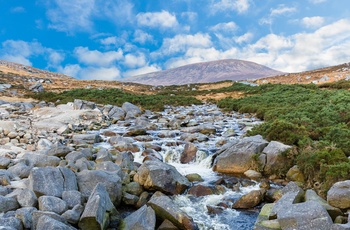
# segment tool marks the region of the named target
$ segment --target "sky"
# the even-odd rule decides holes
[[[0,60],[5,60],[55,72],[59,72],[78,79],[119,80],[138,75],[177,67],[188,64],[225,59],[238,59],[252,61],[285,72],[297,72],[350,62],[350,13],[349,0],[137,0],[0,0]]]

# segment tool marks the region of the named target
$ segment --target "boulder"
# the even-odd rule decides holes
[[[107,191],[112,202],[116,204],[120,204],[121,196],[122,192],[121,187],[122,186],[121,179],[116,173],[103,171],[101,170],[85,170],[77,174],[77,178],[79,190],[82,193],[83,197],[88,198],[98,183],[101,183]]]
[[[258,190],[253,190],[239,198],[233,205],[232,208],[239,209],[245,209],[252,208],[256,206],[261,203],[264,197],[266,190],[262,189]]]
[[[94,144],[100,142],[100,137],[98,133],[93,133],[95,134],[77,134],[73,135],[72,140],[73,138],[73,143],[79,145]]]
[[[168,219],[167,220],[171,221],[174,225],[180,229],[189,230],[193,229],[197,229],[197,228],[196,224],[192,221],[194,220],[184,212],[177,206],[174,203],[169,197],[165,195],[158,191],[153,194],[153,195],[149,201],[148,204],[155,211],[157,218],[164,220]]]
[[[267,175],[271,175],[275,174],[279,176],[279,174],[286,174],[288,170],[292,167],[292,161],[289,159],[287,157],[284,153],[292,147],[276,141],[272,141],[264,148],[263,152],[266,156],[266,163],[264,169],[264,174]]]
[[[83,202],[83,198],[81,192],[75,190],[71,190],[69,191],[64,191],[62,194],[62,200],[65,201],[68,207],[68,208],[72,208],[76,206],[77,205],[81,205]]]
[[[243,173],[248,170],[249,170],[252,164],[254,155],[259,153],[267,146],[268,142],[262,138],[262,136],[258,135],[256,136],[248,137],[238,140],[234,140],[229,144],[224,146],[220,151],[221,153],[216,157],[214,165],[212,170],[222,173]]]
[[[52,196],[42,196],[38,198],[39,210],[44,211],[54,212],[58,214],[62,214],[64,212],[68,209],[67,203],[59,198]]]
[[[46,229],[65,230],[75,230],[77,229],[69,225],[59,221],[51,217],[46,215],[43,215],[38,218],[37,223],[35,227],[35,229]]]
[[[88,101],[78,99],[74,99],[73,106],[74,109],[77,110],[94,110],[96,107],[96,103]]]
[[[188,190],[188,194],[190,194],[196,197],[198,197],[210,195],[216,194],[219,192],[213,187],[205,186],[200,184],[192,187]]]
[[[0,196],[0,212],[6,212],[18,209],[20,207],[16,199],[17,198],[11,197]]]
[[[196,158],[196,154],[198,149],[197,148],[193,143],[186,143],[184,147],[184,150],[181,155],[180,161],[182,164],[186,164],[191,162],[195,160]]]
[[[43,86],[40,82],[36,82],[36,83],[30,86],[29,89],[31,91],[32,91],[36,93],[44,92],[45,90]]]
[[[346,209],[350,208],[350,180],[345,180],[347,181],[341,181],[337,182],[328,190],[327,195],[327,201],[331,206],[336,207],[342,209]]]
[[[102,110],[104,111],[102,112],[108,116],[108,118],[112,119],[116,121],[121,120],[123,120],[125,116],[125,111],[120,107],[116,106],[112,106],[109,111],[107,108],[107,106],[105,106],[106,110]]]
[[[64,179],[60,169],[51,167],[39,168],[36,167],[31,170],[29,177],[29,189],[30,189],[35,192],[37,196],[47,195],[52,196],[61,197],[64,190]]]
[[[140,196],[143,191],[143,189],[141,185],[139,184],[141,183],[135,182],[131,182],[124,186],[124,188],[123,188],[125,192],[138,196]]]
[[[262,178],[262,174],[261,173],[254,170],[248,170],[244,172],[244,175],[249,178],[255,180]]]
[[[304,183],[305,181],[304,175],[303,174],[300,170],[296,164],[295,166],[294,166],[288,170],[287,174],[286,175],[286,176],[288,180],[297,182]]]
[[[11,159],[7,157],[0,156],[0,169],[7,169],[8,165],[11,163]]]
[[[196,173],[190,173],[192,174],[187,174],[185,177],[191,182],[202,182],[204,181],[200,175]]]
[[[24,228],[26,229],[30,229],[32,225],[32,213],[37,210],[36,208],[32,207],[26,207],[18,209],[17,208],[15,215],[16,218],[20,219],[22,223]]]
[[[270,204],[265,204],[262,208],[255,223],[254,230],[280,230],[281,228],[277,219],[270,220],[269,218],[272,210],[274,206],[274,203],[268,203]]]
[[[17,199],[17,200],[21,207],[36,207],[36,206],[38,202],[37,198],[35,194],[32,190],[25,188],[18,194]]]
[[[124,104],[123,102],[122,109],[124,110],[126,114],[125,119],[134,118],[135,118],[140,115],[141,115],[141,111],[139,107],[136,106],[131,103],[127,102],[125,102]]]
[[[51,220],[55,226],[55,227],[52,228],[49,226],[48,230],[49,229],[55,229],[56,226],[58,227],[62,225],[58,224],[60,223],[67,227],[68,225],[67,221],[62,217],[56,213],[47,211],[33,211],[32,214],[32,228],[35,229],[44,229],[39,227],[41,227],[38,222],[39,222],[39,219],[43,217],[49,217],[49,220]],[[63,228],[59,228],[57,229],[62,229]],[[67,228],[65,229],[69,229],[71,228]],[[54,220],[56,221],[53,221]]]
[[[282,229],[296,229],[300,230],[319,229],[330,229],[333,223],[331,218],[324,207],[318,203],[314,201],[308,201],[303,203],[294,204],[279,210],[278,215],[278,221]]]
[[[54,156],[50,156],[42,154],[36,153],[25,153],[22,158],[21,160],[27,160],[26,165],[30,166],[39,167],[45,167],[49,166],[54,167],[58,166],[61,159],[58,157]]]
[[[120,227],[121,230],[154,230],[156,226],[156,217],[155,212],[152,208],[145,205],[144,205],[136,211],[131,214],[124,219]]]
[[[102,229],[106,229],[109,224],[110,216],[114,216],[117,215],[117,211],[114,206],[110,198],[110,194],[107,191],[104,185],[98,182],[92,191],[82,215],[79,222],[79,228],[86,230]]]
[[[82,204],[77,204],[77,205],[72,208],[74,209],[68,210],[61,215],[62,217],[66,219],[68,223],[76,225],[77,224],[78,224],[80,218],[84,210],[84,206],[80,205]]]
[[[19,219],[15,217],[0,217],[0,229],[8,229],[23,230],[23,226],[20,219]]]
[[[167,194],[181,194],[190,184],[187,178],[183,176],[177,171],[175,167],[162,162],[157,160],[155,161],[146,161],[138,168],[137,172],[134,176],[134,181],[139,182],[145,189],[150,190],[157,191],[161,191]]]
[[[73,150],[69,147],[64,145],[59,142],[57,142],[49,147],[49,149],[47,153],[47,155],[51,156],[64,157]]]
[[[135,136],[146,135],[147,133],[147,131],[145,127],[138,125],[134,126],[133,126],[129,128],[125,134],[127,136]]]

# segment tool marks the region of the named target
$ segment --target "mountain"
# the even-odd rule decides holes
[[[140,75],[126,79],[125,81],[151,85],[181,85],[195,83],[207,83],[228,80],[236,81],[257,79],[282,74],[282,72],[274,70],[265,66],[252,62],[233,59],[228,59],[226,60],[221,60],[187,65],[172,69],[156,72]]]

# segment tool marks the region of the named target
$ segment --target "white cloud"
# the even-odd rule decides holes
[[[113,66],[114,67],[90,67],[81,69],[81,70],[79,73],[79,79],[90,80],[96,80],[94,79],[101,80],[118,80],[121,78],[120,71],[118,68]]]
[[[317,4],[322,3],[328,1],[326,0],[310,0],[308,1],[314,4]]]
[[[181,15],[181,17],[186,19],[190,22],[193,22],[197,20],[198,16],[199,15],[195,12],[182,12]]]
[[[129,54],[125,55],[125,58],[124,65],[130,68],[134,68],[144,66],[146,63],[145,55],[142,53],[137,54],[139,55]]]
[[[216,24],[216,25],[209,28],[211,31],[223,33],[231,33],[235,32],[238,28],[237,24],[235,22],[231,21],[232,22],[222,23]]]
[[[106,46],[115,45],[117,44],[117,37],[115,36],[111,36],[106,38],[100,39],[100,43]]]
[[[194,35],[189,35],[179,34],[172,38],[168,38],[164,39],[163,43],[160,49],[160,53],[164,55],[168,55],[180,52],[183,52],[192,47],[193,48],[204,48],[212,46],[211,37],[207,34],[198,33]]]
[[[153,12],[155,13],[150,12],[142,13],[137,14],[136,17],[138,25],[143,26],[145,26],[155,28],[159,28],[166,29],[173,28],[178,26],[178,22],[176,17],[175,15],[163,10],[164,11],[158,12]]]
[[[295,7],[288,7],[283,4],[279,4],[277,8],[271,8],[270,10],[270,14],[266,17],[262,18],[259,20],[259,24],[266,24],[271,25],[275,19],[276,17],[283,16],[287,16],[297,11],[297,8]]]
[[[50,50],[48,56],[48,67],[52,67],[56,68],[61,65],[61,64],[65,57],[64,54],[61,53],[54,50]]]
[[[11,12],[14,13],[22,13],[26,11],[24,7],[20,6],[12,8],[11,7]]]
[[[140,44],[144,44],[148,42],[154,43],[154,39],[152,35],[141,30],[136,30],[134,33],[134,41],[140,43]]]
[[[250,5],[250,0],[221,0],[218,2],[215,0],[214,1],[210,7],[211,11],[214,13],[215,13],[223,11],[235,11],[239,13],[243,13],[247,11],[249,9]]]
[[[123,51],[120,49],[117,50],[119,51],[115,51],[101,52],[97,50],[90,50],[86,47],[77,47],[74,49],[74,53],[77,57],[80,63],[87,64],[85,65],[99,66],[104,67],[111,66],[115,61],[120,60],[123,58]]]
[[[149,73],[158,71],[163,70],[160,67],[154,64],[155,65],[146,65],[137,69],[130,70],[123,73],[123,76],[127,78],[130,77],[136,76]]]
[[[58,72],[62,73],[66,75],[74,78],[78,78],[79,77],[78,75],[81,70],[81,67],[77,64],[70,64],[63,67],[58,67]]]
[[[302,24],[307,28],[318,28],[322,26],[324,24],[325,20],[324,18],[319,16],[314,16],[316,17],[304,17],[301,21]]]
[[[234,41],[239,44],[246,43],[250,42],[253,38],[254,37],[253,33],[249,32],[246,33],[240,36],[236,36],[234,37]]]

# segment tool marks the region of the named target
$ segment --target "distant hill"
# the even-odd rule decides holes
[[[270,76],[280,75],[284,73],[253,62],[233,59],[228,59],[226,60],[221,60],[187,65],[172,69],[156,72],[140,75],[126,79],[125,81],[151,85],[181,85],[193,83],[207,83],[228,80],[236,81],[249,80],[263,78]]]

